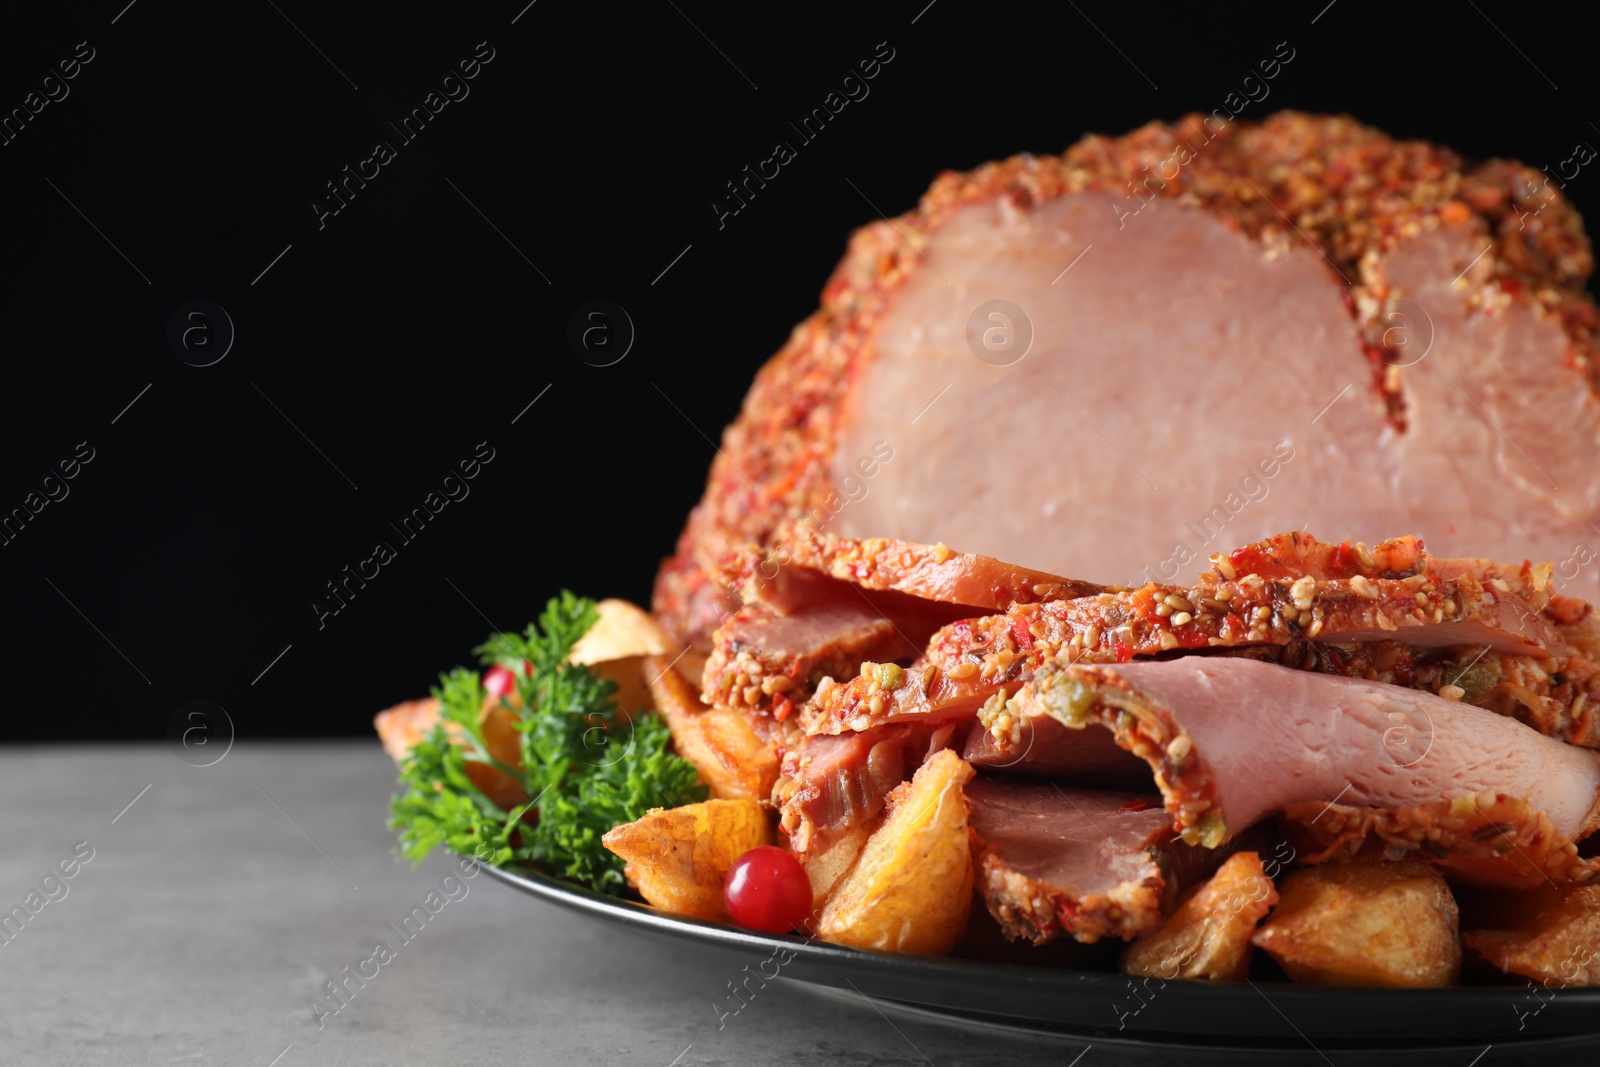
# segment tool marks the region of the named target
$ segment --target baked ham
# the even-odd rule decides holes
[[[928,630],[912,628],[915,638],[907,635],[904,628],[863,600],[841,600],[802,607],[792,614],[780,614],[760,604],[746,604],[715,632],[704,670],[702,699],[712,706],[745,707],[774,716],[779,722],[787,719],[798,702],[808,699],[821,677],[854,677],[864,661],[909,660],[918,655]]]
[[[1140,794],[1097,792],[979,775],[965,785],[976,867],[975,884],[990,912],[1009,939],[1025,938],[1037,944],[1065,934],[1087,943],[1109,936],[1129,939],[1161,923],[1164,904],[1171,903],[1158,852],[1172,843],[1172,823],[1158,798]]]
[[[754,598],[781,608],[791,606],[795,596],[786,589],[784,600],[773,604],[771,588],[783,588],[781,579],[820,573],[865,590],[898,592],[924,601],[968,607],[966,615],[1003,611],[1015,604],[1075,598],[1104,591],[1103,586],[1020,567],[994,558],[956,551],[941,543],[928,545],[884,538],[854,539],[830,535],[802,522],[780,525],[754,568],[750,551],[738,554],[734,566],[723,565],[725,585],[731,572],[747,600]],[[774,577],[765,590],[752,592],[753,570]]]
[[[971,723],[962,752],[963,758],[983,771],[1056,778],[1077,785],[1124,790],[1151,787],[1152,774],[1143,760],[1118,746],[1110,732],[1073,729],[1047,713],[1013,716],[1010,729],[999,737],[979,720]]]
[[[1375,547],[1328,544],[1293,533],[1214,558],[1214,568],[1194,586],[1108,590],[1069,599],[1014,605],[1005,613],[963,620],[936,632],[923,657],[911,667],[863,658],[856,676],[841,684],[825,676],[799,716],[804,738],[791,727],[775,800],[795,848],[803,852],[870,817],[893,781],[856,780],[867,754],[883,744],[905,775],[915,770],[933,732],[980,768],[1113,788],[1138,788],[1150,773],[1107,736],[1070,729],[1040,701],[1030,678],[1063,665],[1108,665],[1183,653],[1195,661],[1232,659],[1400,687],[1520,719],[1543,734],[1586,745],[1597,745],[1590,695],[1600,689],[1600,668],[1567,648],[1559,623],[1533,608],[1551,601],[1541,568],[1431,557],[1413,537],[1384,542]],[[759,710],[763,687],[750,684],[746,691]],[[906,738],[913,736],[920,756],[906,759]],[[792,581],[811,571],[791,559]],[[859,734],[849,743],[826,739]]]
[[[913,724],[884,726],[873,731],[805,739],[785,752],[780,775],[773,790],[773,801],[780,809],[780,824],[793,851],[804,854],[822,850],[851,830],[866,824],[883,809],[889,792],[911,777],[926,759],[964,737],[965,723],[926,721]]]
[[[653,606],[667,628],[708,656],[705,698],[754,722],[782,768],[771,795],[792,848],[804,855],[869,832],[889,792],[933,754],[952,747],[982,773],[967,786],[980,892],[1009,937],[1131,937],[1157,922],[1172,887],[1155,854],[1218,857],[1275,823],[1306,861],[1425,858],[1457,880],[1492,887],[1600,884],[1590,835],[1600,824],[1600,621],[1586,602],[1600,586],[1590,534],[1600,532],[1600,328],[1584,284],[1594,264],[1577,216],[1538,171],[1502,160],[1468,167],[1445,148],[1394,140],[1349,120],[1285,113],[1255,125],[1191,118],[939,178],[915,212],[858,231],[814,314],[762,370],[714,460],[705,493],[657,578]],[[1085,788],[1147,791],[1155,785],[1163,810]],[[1175,584],[1209,559],[1197,583]]]
[[[704,642],[729,600],[710,575],[733,548],[767,542],[782,524],[810,517],[838,536],[949,544],[1052,574],[1090,575],[1127,585],[1170,581],[1207,555],[1222,528],[1234,543],[1308,525],[1337,541],[1374,543],[1393,530],[1414,530],[1441,554],[1568,561],[1593,538],[1600,497],[1600,406],[1595,395],[1595,307],[1583,289],[1593,261],[1576,212],[1539,171],[1501,160],[1468,167],[1449,149],[1395,140],[1346,118],[1282,113],[1255,125],[1193,117],[1114,138],[1091,136],[1060,157],[1022,156],[938,179],[914,212],[858,230],[814,313],[761,372],[714,460],[706,490],[655,585],[655,610],[679,637]],[[1600,567],[1561,567],[1577,595],[1600,589]],[[1022,353],[979,343],[991,327],[1032,338]],[[859,482],[871,456],[870,491],[842,507],[836,486]]]
[[[883,542],[846,543],[796,530],[770,550],[750,545],[724,559],[718,576],[727,594],[743,605],[713,630],[704,675],[704,699],[711,705],[752,708],[781,722],[811,695],[821,678],[855,678],[863,662],[911,662],[940,627],[985,611],[1002,611],[1017,600],[1078,595],[1101,587],[1014,568],[1000,561],[953,552],[945,547]]]
[[[1532,875],[1583,883],[1595,878],[1600,862],[1580,858],[1574,843],[1600,826],[1600,754],[1551,739],[1492,712],[1402,687],[1294,670],[1242,657],[1187,657],[1106,667],[1046,667],[988,725],[999,734],[1016,718],[1047,713],[1070,727],[1104,726],[1124,748],[1148,762],[1178,830],[1187,841],[1213,846],[1270,815],[1281,812],[1321,842],[1323,856],[1355,853],[1365,838],[1412,837],[1421,855],[1484,884],[1522,885]],[[1535,852],[1519,857],[1513,847],[1525,836]],[[1510,805],[1497,817],[1494,805]]]
[[[1599,685],[1593,665],[1570,651],[1558,625],[1525,602],[1506,582],[1504,591],[1459,568],[1447,574],[1431,570],[1400,577],[1235,574],[1231,579],[1212,572],[1191,588],[1155,585],[1039,604],[1017,604],[1008,613],[957,622],[934,635],[923,663],[886,688],[870,672],[843,685],[823,687],[801,715],[808,733],[834,732],[977,707],[1004,690],[1014,690],[1044,662],[1116,663],[1180,650],[1212,651],[1267,646],[1314,649],[1308,664],[1336,674],[1388,672],[1390,682],[1461,688],[1511,714],[1523,705],[1492,689],[1508,676],[1526,692],[1530,724],[1570,740],[1600,745],[1600,733],[1591,728],[1588,692]],[[1391,645],[1401,650],[1393,655],[1377,647]],[[1450,664],[1470,660],[1453,673]]]

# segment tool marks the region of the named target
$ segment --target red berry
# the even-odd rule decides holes
[[[773,846],[759,846],[743,853],[731,866],[725,882],[724,897],[728,912],[736,924],[749,929],[772,933],[786,933],[798,926],[812,911],[813,892],[809,877],[793,854]]]
[[[498,699],[513,691],[515,683],[515,677],[511,671],[502,666],[497,665],[490,668],[483,677],[483,684],[484,688],[491,698]]]

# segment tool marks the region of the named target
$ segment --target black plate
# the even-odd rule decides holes
[[[1213,1047],[1305,1049],[1309,1046],[1347,1048],[1482,1048],[1485,1044],[1538,1043],[1600,1032],[1600,987],[1534,991],[1530,984],[1427,990],[1339,989],[1270,982],[1237,983],[1136,981],[1114,973],[1063,967],[1040,967],[852,949],[794,936],[761,934],[725,924],[678,916],[572,885],[535,871],[483,868],[498,880],[554,903],[639,932],[730,952],[768,976],[774,967],[784,977],[983,1022],[1104,1039],[1125,1039]]]

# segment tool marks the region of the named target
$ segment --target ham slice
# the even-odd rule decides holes
[[[918,724],[885,726],[873,731],[826,737],[807,737],[785,753],[780,776],[773,790],[773,800],[780,808],[780,824],[795,852],[805,854],[820,851],[883,811],[888,793],[910,777],[929,756],[950,746],[957,738],[958,723],[927,722]]]
[[[1370,548],[1363,544],[1321,542],[1302,530],[1273,536],[1229,552],[1211,556],[1212,572],[1219,580],[1232,580],[1252,574],[1271,579],[1280,578],[1296,579],[1308,576],[1318,579],[1348,579],[1359,575],[1370,579],[1408,577],[1417,574],[1427,556],[1421,538],[1406,536],[1386,540]]]
[[[907,674],[888,691],[866,677],[818,693],[801,717],[808,733],[833,732],[929,715],[948,716],[954,708],[976,708],[1002,690],[1013,690],[1045,662],[1116,663],[1167,652],[1302,643],[1309,640],[1355,644],[1396,640],[1424,648],[1458,648],[1551,660],[1569,654],[1558,627],[1513,594],[1486,586],[1473,575],[1366,578],[1267,577],[1249,573],[1188,588],[1155,585],[1040,604],[1017,604],[1006,613],[957,622],[933,635],[923,666]]]
[[[1025,568],[990,557],[954,551],[941,543],[926,545],[885,538],[851,539],[824,533],[805,523],[786,523],[773,533],[764,563],[769,567],[793,566],[828,575],[867,590],[894,591],[926,600],[978,609],[964,614],[1004,611],[1013,604],[1072,598],[1105,591],[1103,586]]]
[[[1517,565],[1479,558],[1444,559],[1427,552],[1420,537],[1408,536],[1386,540],[1369,549],[1364,543],[1323,543],[1302,530],[1270,537],[1223,555],[1212,556],[1213,570],[1201,578],[1207,584],[1253,573],[1268,578],[1350,579],[1358,576],[1370,579],[1399,578],[1426,575],[1442,581],[1468,574],[1498,592],[1517,597],[1535,611],[1543,611],[1553,597],[1553,564],[1525,561]]]
[[[1172,580],[1226,535],[1234,544],[1306,525],[1352,543],[1412,529],[1441,555],[1567,560],[1600,522],[1600,427],[1594,306],[1583,287],[1594,263],[1577,214],[1538,170],[1499,160],[1469,167],[1448,149],[1390,138],[1351,120],[1284,112],[1255,125],[1198,116],[1112,138],[1090,137],[1059,157],[1026,155],[939,178],[914,212],[861,229],[823,293],[822,306],[761,371],[713,462],[707,486],[656,586],[655,608],[681,636],[695,636],[707,613],[706,575],[737,545],[766,544],[783,523],[814,516],[835,536],[950,544],[1050,574],[1088,575],[1130,586]],[[866,457],[875,457],[868,491],[839,508],[836,486],[858,483]],[[1600,567],[1574,567],[1569,593],[1600,591]]]
[[[978,891],[1008,938],[1029,940],[1037,944],[1066,934],[1086,943],[1108,936],[1129,939],[1160,924],[1169,895],[1160,852],[1172,842],[1171,820],[1162,809],[1159,797],[1124,793],[1103,793],[979,775],[966,785]]]
[[[1049,714],[1034,714],[1017,719],[1014,730],[999,738],[979,721],[970,726],[962,757],[983,771],[1055,778],[1077,786],[1128,790],[1152,787],[1151,771],[1141,759],[1118,746],[1110,732],[1071,729]]]
[[[785,616],[759,604],[747,604],[715,632],[703,676],[703,698],[709,706],[746,707],[774,715],[780,721],[786,719],[797,702],[805,700],[824,676],[856,677],[863,662],[909,660],[918,655],[928,627],[914,627],[910,636],[900,625],[865,601],[844,599],[809,605]],[[900,622],[912,627],[912,621],[902,618]]]
[[[1600,748],[1600,666],[1576,653],[1556,662],[1530,657],[1497,655],[1469,646],[1446,653],[1392,641],[1336,646],[1298,641],[1284,645],[1213,651],[1212,655],[1250,658],[1289,667],[1404,686],[1469,703],[1517,720],[1548,736],[1588,748]],[[1047,714],[1019,718],[1014,731],[998,738],[977,726],[966,750],[967,758],[980,765],[1006,768],[1018,774],[1056,773],[1051,767],[1101,767],[1103,742],[1090,746],[1094,754],[1077,751],[1072,739]],[[974,707],[976,702],[969,698],[953,706]],[[987,690],[989,700],[999,699]]]
[[[1449,871],[1456,880],[1490,888],[1528,889],[1546,885],[1593,885],[1600,876],[1600,859],[1582,855],[1573,838],[1558,829],[1551,817],[1526,799],[1488,790],[1482,794],[1456,794],[1452,799],[1400,808],[1377,808],[1310,801],[1288,806],[1281,817],[1288,836],[1296,840],[1300,860],[1313,863],[1362,857],[1392,859],[1415,858],[1427,860]]]
[[[1008,703],[1014,715],[1050,714],[1069,726],[1102,725],[1112,730],[1118,744],[1146,760],[1184,839],[1212,846],[1276,811],[1315,825],[1308,809],[1342,804],[1378,813],[1359,836],[1407,831],[1422,824],[1407,813],[1425,810],[1463,813],[1471,797],[1501,798],[1527,807],[1509,826],[1527,826],[1545,842],[1539,848],[1566,854],[1564,877],[1588,878],[1593,872],[1571,844],[1600,826],[1600,753],[1561,743],[1488,711],[1401,687],[1299,671],[1240,657],[1186,657],[1110,667],[1068,667],[1043,670]],[[1450,842],[1434,841],[1427,857],[1449,861]],[[1490,818],[1471,832],[1505,821]],[[1496,872],[1479,870],[1480,879],[1493,880]]]
[[[996,560],[955,553],[944,547],[893,542],[846,542],[812,533],[797,524],[768,551],[749,546],[728,556],[718,573],[724,586],[743,600],[743,606],[713,632],[705,676],[705,700],[712,705],[752,708],[785,720],[794,706],[808,698],[823,677],[855,678],[863,662],[910,662],[939,628],[984,610],[1003,610],[1012,603],[1098,592],[1101,587],[1013,567]]]

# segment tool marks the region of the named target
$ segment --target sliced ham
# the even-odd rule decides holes
[[[1045,662],[1112,663],[1174,651],[1318,642],[1354,644],[1398,640],[1424,648],[1466,648],[1550,660],[1568,653],[1557,626],[1512,594],[1491,588],[1468,574],[1443,579],[1424,574],[1403,578],[1270,578],[1247,574],[1189,588],[1156,586],[1038,604],[1018,604],[1004,614],[964,620],[938,631],[928,648],[925,665],[905,675],[898,686],[886,690],[869,677],[819,691],[802,714],[807,732],[835,732],[930,715],[947,715],[949,707],[977,707],[1001,690],[1014,689]]]
[[[1220,580],[1232,580],[1252,574],[1267,578],[1349,579],[1358,575],[1368,578],[1408,577],[1417,573],[1426,553],[1422,540],[1414,535],[1391,538],[1369,548],[1363,543],[1324,543],[1303,530],[1274,535],[1255,543],[1211,557],[1213,572]]]
[[[1066,934],[1086,943],[1108,936],[1129,939],[1160,924],[1169,895],[1159,853],[1172,842],[1172,825],[1157,796],[1063,788],[1049,783],[1012,781],[980,775],[966,784],[978,891],[1007,937],[1040,943]]]
[[[961,755],[980,770],[1021,775],[1051,777],[1075,786],[1120,789],[1151,788],[1152,780],[1148,766],[1141,759],[1118,746],[1110,732],[1071,729],[1049,714],[1035,714],[1018,719],[1013,730],[999,737],[980,722],[972,723]]]
[[[713,462],[707,486],[657,584],[655,607],[683,637],[705,624],[705,576],[738,544],[765,544],[784,523],[812,517],[837,536],[948,544],[1051,574],[1086,575],[1125,585],[1171,581],[1213,552],[1220,535],[1237,544],[1304,525],[1352,544],[1411,529],[1443,556],[1562,560],[1593,540],[1600,515],[1600,426],[1594,305],[1583,289],[1594,262],[1576,212],[1538,170],[1498,160],[1470,167],[1448,149],[1390,138],[1351,120],[1284,112],[1253,125],[1202,116],[1144,127],[1121,138],[1090,137],[1059,157],[1027,155],[938,178],[914,212],[861,229],[823,293],[822,306],[761,371]],[[840,507],[837,486],[859,482],[865,458],[876,457],[867,491]],[[1570,594],[1600,591],[1600,567],[1573,568]]]
[[[1296,839],[1299,859],[1312,863],[1370,857],[1391,859],[1416,858],[1430,861],[1448,870],[1455,879],[1484,887],[1526,889],[1547,885],[1588,885],[1600,878],[1600,858],[1583,855],[1573,837],[1561,831],[1549,815],[1524,798],[1490,790],[1480,795],[1455,793],[1451,799],[1398,808],[1365,807],[1309,801],[1287,806],[1281,820],[1289,837]]]
[[[1400,578],[1241,577],[1235,580],[1205,581],[1193,587],[1147,585],[1141,588],[1042,604],[1016,605],[1008,613],[956,623],[934,637],[929,659],[948,671],[967,661],[978,665],[981,674],[1004,673],[1019,656],[1031,660],[1066,653],[1095,662],[1114,662],[1171,651],[1286,643],[1303,639],[1340,643],[1397,640],[1424,647],[1486,646],[1493,652],[1550,658],[1568,651],[1557,626],[1511,592],[1497,590],[1468,575],[1441,577],[1426,574]]]
[[[780,824],[794,852],[805,854],[821,850],[881,812],[890,791],[909,778],[929,756],[953,745],[963,724],[952,722],[926,722],[917,724],[884,726],[874,731],[804,739],[785,753],[779,778],[773,790],[773,801],[780,809]]]
[[[1600,748],[1600,666],[1578,653],[1557,660],[1495,654],[1471,646],[1443,652],[1397,642],[1327,645],[1301,640],[1284,645],[1212,650],[1212,655],[1250,658],[1293,668],[1398,685],[1469,703],[1517,720],[1548,736],[1588,748]],[[1048,714],[1020,718],[1014,731],[997,738],[978,725],[967,747],[967,757],[978,764],[1004,767],[1018,773],[1053,773],[1051,766],[1100,766],[1103,743],[1094,744],[1095,756],[1074,752],[1070,737],[1053,728]],[[939,707],[983,707],[970,698]],[[994,691],[1015,691],[1008,687],[996,687]]]
[[[1546,837],[1559,843],[1577,841],[1600,825],[1600,753],[1560,743],[1492,712],[1395,686],[1300,671],[1240,657],[1186,657],[1110,667],[1055,667],[1041,672],[1005,706],[1012,715],[1048,713],[1070,726],[1101,725],[1149,765],[1184,838],[1213,846],[1266,816],[1302,805],[1337,804],[1395,812],[1459,802],[1464,796],[1505,796],[1525,802],[1530,812],[1547,821]]]
[[[824,676],[856,677],[863,662],[909,660],[918,655],[928,629],[914,629],[910,635],[892,619],[862,600],[837,599],[800,608],[785,616],[757,603],[744,606],[715,633],[703,677],[703,698],[709,705],[759,710],[785,720],[797,702],[805,700]]]
[[[1390,539],[1369,548],[1363,543],[1324,543],[1302,530],[1273,536],[1222,555],[1212,556],[1213,571],[1202,575],[1203,585],[1254,573],[1267,578],[1349,579],[1359,576],[1370,579],[1410,577],[1421,574],[1443,581],[1468,574],[1498,592],[1516,596],[1533,610],[1542,612],[1552,597],[1553,564],[1527,561],[1515,565],[1488,559],[1470,558],[1446,559],[1427,552],[1420,537],[1408,536]]]
[[[866,584],[814,567],[803,565],[779,549],[747,545],[725,557],[715,575],[723,588],[745,605],[759,605],[779,615],[794,614],[812,607],[846,602],[856,605],[867,604],[883,615],[916,628],[926,627],[930,629],[992,610],[1004,610],[1009,602],[994,608],[968,605],[952,600],[924,596],[879,584]],[[1076,584],[1055,586],[1067,594],[1080,587]],[[908,546],[931,552],[926,546]]]
[[[852,539],[822,532],[805,523],[785,523],[770,538],[766,561],[769,567],[791,566],[822,573],[868,590],[893,591],[923,599],[993,612],[1003,611],[1015,603],[1032,603],[1083,596],[1104,591],[1106,587],[1014,565],[991,557],[954,551],[941,543],[927,545],[886,538]]]
[[[823,677],[853,678],[863,662],[911,661],[939,628],[984,610],[1002,610],[1018,599],[1071,596],[1101,588],[1010,566],[999,561],[953,553],[941,546],[852,542],[848,546],[828,537],[805,534],[798,528],[769,551],[748,546],[725,559],[718,575],[724,586],[744,604],[711,634],[704,686],[707,703],[737,708],[749,707],[785,720],[795,705],[806,700]]]
[[[1600,613],[1595,612],[1590,604],[1584,601],[1554,594],[1544,613],[1554,621],[1570,646],[1593,661],[1600,662]]]

